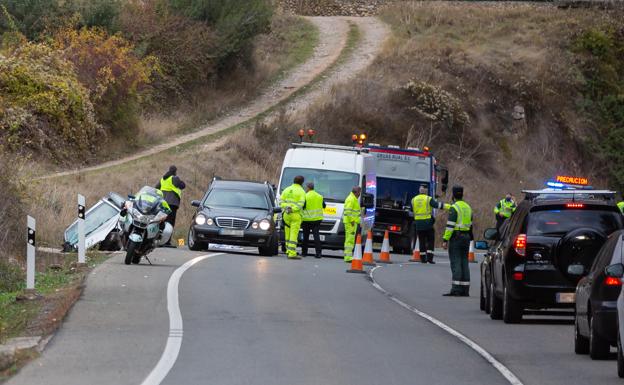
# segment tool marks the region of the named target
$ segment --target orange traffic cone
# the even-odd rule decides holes
[[[389,238],[389,234],[388,230],[386,230],[384,235],[384,239],[382,245],[381,253],[380,254],[380,259],[376,261],[380,263],[390,264],[392,263],[390,260],[390,249]]]
[[[413,251],[412,258],[408,261],[413,262],[422,262],[421,256],[419,248],[420,248],[419,241],[418,237],[417,236],[415,246]]]
[[[474,241],[471,241],[470,244],[468,257],[468,261],[471,263],[476,263],[475,252]]]
[[[361,240],[361,236],[359,233],[356,238],[356,242],[352,260],[351,263],[351,269],[347,270],[348,273],[366,273],[363,269],[362,257]]]
[[[371,230],[369,230],[367,234],[367,238],[366,241],[362,260],[364,265],[373,266],[377,265],[376,264],[373,258],[373,235]]]

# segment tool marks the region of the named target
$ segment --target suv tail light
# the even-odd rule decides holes
[[[514,242],[514,249],[517,254],[522,257],[526,256],[527,237],[526,234],[518,234]]]
[[[388,226],[389,231],[394,231],[398,232],[401,231],[401,226],[393,225],[389,225],[391,226]]]
[[[605,286],[620,286],[622,285],[622,281],[618,278],[614,277],[606,277],[604,282]]]

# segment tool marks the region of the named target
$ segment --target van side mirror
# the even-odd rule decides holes
[[[480,250],[488,250],[489,248],[489,247],[486,241],[479,240],[481,241],[475,241],[475,249]]]
[[[571,275],[577,276],[581,276],[585,274],[585,269],[584,265],[580,264],[575,264],[573,265],[569,265],[567,271],[568,274]]]
[[[370,209],[375,207],[374,195],[367,193],[362,193],[361,200],[361,206],[367,209]]]
[[[495,228],[489,228],[484,231],[484,238],[487,240],[496,240],[498,237],[498,230]]]
[[[191,202],[191,206],[195,207],[199,207],[201,206],[201,202],[198,200],[192,200]]]
[[[449,178],[449,174],[448,169],[442,169],[441,172],[442,172],[441,185],[441,189],[443,193],[447,193],[446,192],[448,188]]]
[[[620,278],[624,277],[624,264],[620,263],[616,263],[608,266],[605,269],[605,274],[607,277]]]

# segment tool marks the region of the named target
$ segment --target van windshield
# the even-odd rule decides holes
[[[280,194],[287,187],[291,185],[295,176],[300,175],[305,178],[304,187],[306,183],[311,182],[315,183],[315,190],[323,196],[326,202],[344,202],[354,186],[359,185],[359,175],[352,173],[327,170],[300,168],[285,168],[282,176],[282,180],[280,184]]]

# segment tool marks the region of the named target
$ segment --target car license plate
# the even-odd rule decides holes
[[[325,241],[325,237],[324,235],[320,235],[320,237],[319,235],[320,241],[324,242]],[[313,241],[314,239],[313,233],[309,235],[309,240]]]
[[[575,301],[575,293],[556,293],[556,302],[559,303],[574,303]]]
[[[243,230],[225,229],[221,229],[220,232],[221,235],[238,237],[242,237],[244,236],[244,232]]]

